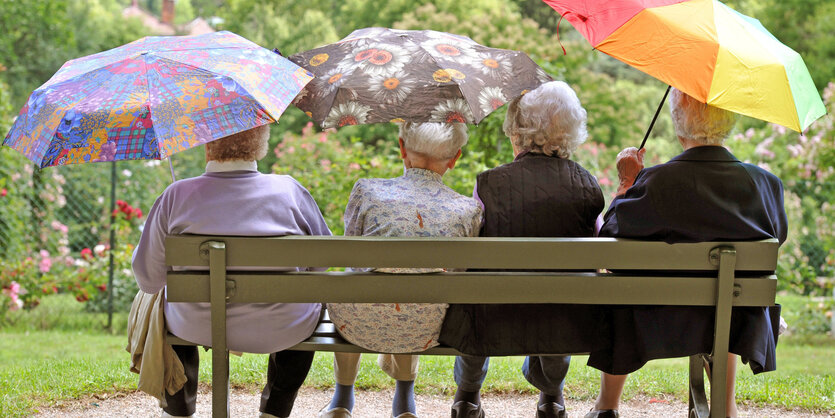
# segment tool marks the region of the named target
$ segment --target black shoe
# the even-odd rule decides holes
[[[454,403],[451,410],[451,418],[484,418],[485,414],[480,404],[475,404],[465,401],[460,401]]]
[[[606,410],[592,410],[586,414],[584,418],[619,418],[619,412],[615,409],[608,409]]]
[[[564,406],[559,404],[555,402],[547,402],[539,405],[538,404],[536,418],[567,418],[567,413]]]

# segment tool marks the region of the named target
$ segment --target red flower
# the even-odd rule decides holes
[[[87,248],[85,248],[81,250],[80,254],[82,258],[86,260],[90,260],[93,258],[93,254],[91,249]]]
[[[136,208],[134,212],[135,215],[137,219],[141,219],[143,215],[142,209]]]
[[[1,190],[0,188],[0,197],[4,197],[7,196],[8,192],[6,188],[2,188]]]
[[[107,285],[105,284],[101,284],[96,287],[101,291],[104,292],[107,290]]]
[[[124,201],[122,200],[118,200],[117,199],[116,204],[119,208],[122,208],[128,204]]]

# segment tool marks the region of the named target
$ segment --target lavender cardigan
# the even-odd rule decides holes
[[[136,280],[141,290],[147,293],[156,293],[165,287],[167,269],[164,256],[164,240],[168,235],[181,234],[237,235],[254,236],[309,235],[331,235],[316,203],[306,189],[288,175],[265,175],[257,172],[255,161],[210,162],[202,176],[178,181],[170,185],[156,201],[150,211],[138,245],[134,251],[132,265]],[[320,303],[234,304],[229,305],[227,323],[228,344],[231,350],[261,353],[277,352],[292,346],[308,337],[314,329],[320,314]],[[200,344],[211,345],[210,309],[207,303],[165,303],[166,324],[171,332],[179,337]]]

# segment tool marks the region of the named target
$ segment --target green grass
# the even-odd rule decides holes
[[[0,416],[27,417],[39,407],[88,394],[135,390],[138,375],[128,372],[128,354],[125,350],[124,315],[117,316],[115,334],[104,330],[104,316],[82,313],[81,305],[71,299],[50,296],[33,312],[15,317],[15,323],[0,330]],[[835,340],[825,336],[815,337],[794,337],[781,339],[778,349],[778,371],[754,376],[746,366],[739,367],[737,389],[739,402],[758,405],[766,404],[835,414]],[[653,361],[628,379],[624,397],[628,399],[641,393],[653,396],[670,396],[686,401],[687,368],[685,358]],[[452,376],[453,357],[422,357],[417,385],[417,393],[451,395],[455,388]],[[484,390],[491,392],[517,392],[534,394],[534,390],[524,379],[519,371],[522,361],[521,357],[493,358]],[[566,396],[576,399],[592,399],[598,391],[599,373],[585,365],[586,357],[578,356],[573,359],[566,383]],[[266,356],[247,354],[240,357],[232,356],[232,384],[256,391],[265,380]],[[390,389],[394,384],[376,365],[374,355],[363,355],[357,387],[363,390]],[[333,386],[332,353],[318,353],[305,385],[318,388],[329,388]],[[210,383],[210,353],[201,351],[200,379]]]

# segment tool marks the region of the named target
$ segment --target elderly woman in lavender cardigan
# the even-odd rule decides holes
[[[133,270],[140,289],[147,293],[157,293],[166,286],[166,273],[164,241],[168,235],[192,234],[266,236],[299,235],[331,235],[316,203],[306,189],[288,175],[266,175],[258,172],[256,161],[266,155],[269,125],[259,127],[223,138],[206,144],[206,172],[200,176],[178,181],[169,186],[156,201],[150,211],[138,245],[133,256]],[[308,373],[314,353],[286,350],[309,336],[316,326],[322,305],[310,303],[278,303],[274,304],[235,304],[228,307],[227,330],[230,350],[269,354],[267,383],[263,391],[260,409],[262,417],[285,417],[290,415],[296,393]],[[164,310],[167,328],[176,336],[203,345],[211,345],[210,311],[207,304],[189,303],[166,303]],[[165,395],[167,403],[162,416],[190,416],[194,414],[197,388],[198,352],[195,346],[174,346],[174,350],[184,365],[187,381],[183,389],[173,395]]]

